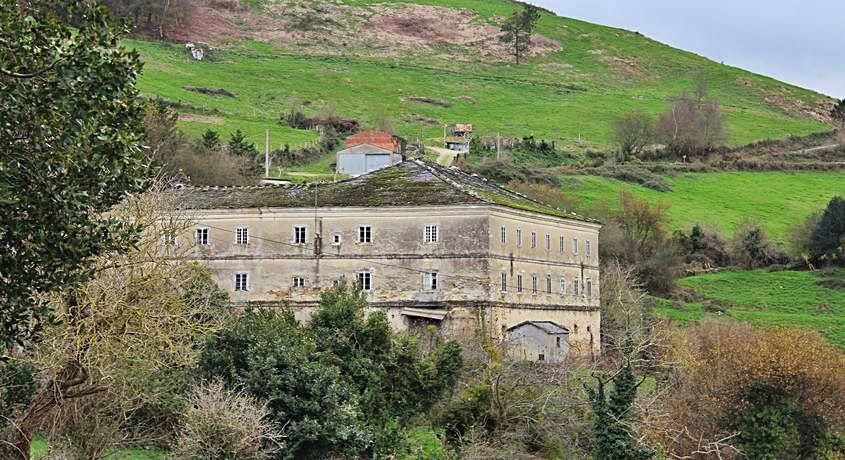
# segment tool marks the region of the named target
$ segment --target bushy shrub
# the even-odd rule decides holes
[[[839,196],[835,196],[831,200],[819,220],[817,227],[812,236],[812,258],[818,263],[828,263],[845,266],[845,199]]]
[[[555,186],[559,185],[560,181],[557,175],[544,169],[534,168],[524,165],[518,165],[509,159],[502,159],[498,160],[486,160],[477,166],[472,168],[472,171],[489,179],[495,182],[505,184],[514,181],[526,183],[537,183]]]
[[[274,424],[268,420],[269,411],[265,405],[245,393],[227,390],[221,382],[211,382],[197,389],[184,418],[184,425],[179,435],[178,443],[174,453],[175,458],[187,460],[216,459],[230,459],[263,460],[274,453],[282,441],[281,435],[276,432]]]
[[[680,231],[676,231],[673,238],[678,247],[682,249],[684,254],[685,262],[688,266],[688,270],[693,272],[710,270],[714,268],[725,267],[731,265],[731,258],[728,250],[728,246],[727,242],[723,241],[716,232],[705,228],[698,224],[694,225],[689,234]]]
[[[9,358],[4,361],[0,361],[0,430],[4,429],[8,422],[28,406],[32,400],[37,389],[36,371],[32,364],[24,360],[15,358]]]
[[[788,262],[788,256],[772,242],[764,229],[759,223],[746,219],[740,225],[733,235],[728,247],[732,263],[746,269],[752,269],[769,266],[775,264],[782,264]]]

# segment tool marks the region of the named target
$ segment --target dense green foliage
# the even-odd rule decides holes
[[[90,273],[92,259],[101,253],[130,246],[135,229],[100,215],[126,196],[145,189],[146,162],[141,148],[143,136],[143,106],[134,84],[141,67],[136,53],[118,46],[119,29],[102,9],[81,2],[77,12],[79,27],[73,29],[48,12],[31,10],[14,0],[0,1],[0,92],[0,148],[4,153],[0,161],[0,302],[0,341],[8,345],[26,340],[36,333],[49,312],[33,308],[32,295],[62,289],[83,281]]]
[[[812,236],[812,256],[817,262],[824,263],[830,263],[845,266],[845,200],[840,196],[835,196],[830,202],[822,215]]]
[[[229,387],[243,387],[251,394],[266,402],[272,418],[281,432],[287,437],[278,457],[319,457],[332,454],[349,455],[367,452],[389,453],[396,449],[399,439],[391,433],[415,416],[425,412],[454,385],[462,365],[460,348],[453,342],[445,343],[424,357],[415,338],[392,335],[384,312],[375,312],[364,318],[365,297],[342,284],[322,294],[320,307],[307,327],[299,324],[290,313],[250,309],[209,340],[204,351],[201,366],[203,374],[210,378],[222,378]]]

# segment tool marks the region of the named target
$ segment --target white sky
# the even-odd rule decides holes
[[[645,0],[529,0],[533,3],[554,11],[559,15],[640,32],[661,42],[700,54],[718,62],[722,62],[840,98],[845,98],[845,0]]]

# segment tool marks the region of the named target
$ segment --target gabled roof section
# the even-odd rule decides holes
[[[381,154],[381,155],[394,153],[392,151],[375,145],[367,144],[357,144],[357,145],[337,152],[337,155],[350,154],[362,154],[366,155],[373,154]]]
[[[508,332],[526,326],[537,328],[549,334],[555,335],[562,334],[569,334],[570,332],[567,328],[551,321],[524,321],[513,326],[507,329]]]
[[[574,214],[551,208],[489,182],[482,177],[464,172],[457,168],[447,168],[432,163],[415,160],[409,160],[347,180],[330,183],[295,185],[272,185],[237,187],[190,187],[174,192],[181,195],[183,209],[232,209],[273,207],[350,207],[430,206],[468,204],[494,204],[521,210],[571,219],[589,221]]]

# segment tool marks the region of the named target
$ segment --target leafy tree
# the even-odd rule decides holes
[[[812,235],[812,256],[814,261],[836,263],[840,265],[845,265],[845,199],[839,196],[835,196],[831,200],[818,222],[818,225]]]
[[[530,51],[531,43],[531,36],[540,17],[540,13],[538,8],[532,5],[526,4],[522,11],[514,11],[509,18],[505,20],[501,27],[502,35],[499,40],[510,45],[517,65],[519,64],[526,54]]]
[[[249,143],[246,139],[244,134],[239,129],[232,133],[228,142],[229,152],[235,155],[244,156],[250,158],[254,158],[259,153],[254,143]]]
[[[845,128],[845,99],[840,100],[832,109],[830,115],[833,120],[840,123],[840,127]]]
[[[620,162],[624,162],[632,155],[637,155],[648,145],[654,140],[654,123],[651,117],[644,113],[640,112],[635,112],[617,119],[614,123],[614,138],[620,150]]]
[[[51,312],[47,306],[33,302],[33,296],[78,285],[92,275],[92,261],[102,253],[130,248],[137,232],[134,226],[101,215],[128,195],[142,191],[148,186],[146,165],[142,148],[144,107],[134,83],[141,67],[136,52],[119,47],[118,36],[123,30],[115,25],[104,10],[90,2],[77,2],[78,28],[71,28],[49,12],[15,0],[0,0],[0,90],[4,96],[0,120],[0,213],[0,327],[0,341],[8,346],[37,336]]]
[[[207,129],[203,134],[201,142],[204,147],[208,149],[215,149],[219,147],[221,142],[220,139],[219,134],[215,131],[211,129]]]
[[[654,454],[653,449],[640,445],[631,426],[631,421],[635,419],[633,404],[637,394],[638,387],[644,382],[645,377],[637,383],[632,363],[633,343],[629,336],[623,350],[623,361],[621,366],[609,381],[599,375],[593,375],[597,382],[595,387],[584,385],[592,408],[595,415],[594,431],[597,442],[595,457],[599,459],[639,460],[651,458]],[[608,392],[607,385],[612,380],[612,386]]]

